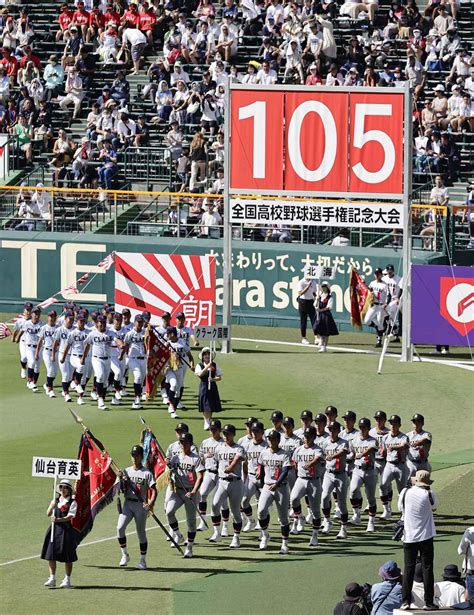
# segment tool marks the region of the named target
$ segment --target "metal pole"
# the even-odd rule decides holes
[[[113,225],[114,231],[114,236],[118,235],[117,234],[117,195],[118,194],[114,193],[114,221]]]
[[[224,134],[225,145],[224,150],[224,210],[223,251],[223,326],[231,327],[232,315],[232,227],[230,209],[229,187],[230,185],[230,140],[231,131],[230,126],[230,80],[226,83],[225,102],[225,111]],[[221,353],[228,353],[232,352],[230,336],[228,340],[223,340]]]
[[[413,359],[413,347],[411,343],[411,274],[412,252],[412,215],[411,208],[412,186],[412,136],[413,131],[412,118],[412,94],[408,83],[405,84],[404,108],[404,140],[403,206],[404,212],[403,235],[403,280],[404,288],[402,298],[403,313],[402,328],[402,345],[401,362],[411,362]]]

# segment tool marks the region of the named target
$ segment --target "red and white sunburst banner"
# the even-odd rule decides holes
[[[118,311],[127,308],[131,310],[133,316],[147,309],[152,315],[152,323],[159,324],[161,314],[167,310],[172,316],[181,311],[186,315],[187,325],[191,327],[198,325],[215,325],[215,259],[211,256],[154,254],[117,252],[115,256],[115,306]]]

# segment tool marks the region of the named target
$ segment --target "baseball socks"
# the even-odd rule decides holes
[[[196,533],[194,532],[188,532],[187,537],[187,542],[185,552],[183,556],[183,558],[192,558],[193,554],[192,550]]]

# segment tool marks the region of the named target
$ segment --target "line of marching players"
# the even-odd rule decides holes
[[[185,422],[176,425],[176,440],[168,447],[166,454],[171,480],[167,488],[164,507],[174,540],[179,544],[186,542],[185,557],[192,557],[196,532],[206,530],[209,516],[213,527],[209,542],[217,543],[232,533],[229,548],[240,548],[240,533],[260,530],[259,548],[265,551],[269,542],[270,511],[275,506],[281,528],[280,554],[288,554],[290,535],[303,533],[306,523],[311,529],[309,547],[317,547],[319,533],[328,534],[332,531],[331,507],[334,499],[335,507],[333,518],[339,521],[338,539],[348,538],[348,524],[357,525],[362,522],[363,488],[367,501],[367,533],[376,531],[376,491],[378,483],[383,509],[380,519],[386,521],[392,517],[393,482],[400,492],[418,470],[431,470],[428,460],[432,437],[424,428],[424,417],[416,413],[412,419],[412,430],[405,434],[401,430],[401,418],[397,415],[388,416],[382,411],[375,412],[373,425],[369,417],[358,420],[355,413],[348,410],[342,417],[343,425],[337,421],[337,408],[328,405],[325,412],[314,416],[310,410],[304,410],[300,416],[301,425],[295,429],[294,419],[276,411],[271,415],[271,427],[267,428],[254,416],[245,421],[246,434],[236,441],[236,427],[211,418],[209,435],[198,448]],[[142,469],[148,477],[145,487],[154,486],[153,474],[142,466],[143,449],[134,446],[134,469]],[[119,542],[122,549],[121,566],[128,563],[124,523],[119,523]],[[187,538],[181,533],[176,513],[183,506],[186,514]],[[131,492],[125,495],[125,504],[137,505]],[[136,514],[130,509],[123,521],[129,522]],[[144,515],[141,532],[145,541]],[[306,516],[303,511],[304,503],[307,509]],[[140,544],[142,557],[146,555]]]
[[[38,384],[41,362],[46,369],[46,380],[42,387],[49,398],[56,397],[54,382],[59,371],[61,380],[61,393],[66,402],[72,402],[71,392],[76,391],[78,405],[86,404],[86,385],[92,377],[90,399],[96,401],[100,410],[108,410],[105,402],[108,391],[112,393],[111,405],[120,405],[127,394],[126,386],[129,375],[133,376],[134,400],[131,406],[134,410],[142,408],[141,402],[146,399],[144,388],[147,366],[146,329],[151,317],[148,311],[136,315],[132,323],[130,310],[126,308],[120,313],[106,303],[102,310],[91,313],[74,303],[66,303],[63,311],[60,315],[54,310],[48,311],[45,322],[41,317],[41,309],[29,302],[24,305],[23,314],[16,320],[12,341],[18,343],[22,378],[27,380],[27,387],[35,393],[39,391]],[[161,323],[154,331],[171,350],[171,356],[161,384],[162,399],[171,418],[178,418],[177,409],[184,407],[181,401],[184,379],[187,367],[195,368],[190,346],[194,331],[186,325],[184,312],[176,314],[176,326],[171,326],[171,315],[166,312],[161,315]]]

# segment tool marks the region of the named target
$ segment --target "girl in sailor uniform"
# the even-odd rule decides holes
[[[222,379],[222,371],[213,360],[214,356],[211,357],[211,349],[205,346],[199,355],[200,362],[195,366],[195,373],[200,379],[200,384],[198,396],[199,400],[198,410],[204,414],[204,429],[209,430],[211,417],[213,412],[218,412],[222,411],[221,401],[216,383]]]
[[[320,339],[320,352],[327,352],[327,345],[329,336],[338,335],[339,333],[335,322],[331,312],[334,300],[331,294],[330,285],[324,281],[321,284],[321,291],[315,302],[316,306],[316,319],[314,327],[314,332]]]

